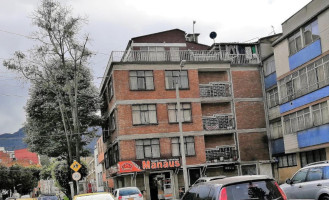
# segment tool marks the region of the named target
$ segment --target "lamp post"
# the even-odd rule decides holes
[[[184,183],[185,189],[184,187],[185,192],[186,192],[189,186],[188,183],[187,171],[186,164],[186,160],[185,149],[183,133],[182,126],[182,122],[183,118],[182,116],[180,99],[179,90],[179,81],[181,75],[181,71],[184,66],[186,62],[186,60],[182,60],[180,64],[180,69],[179,78],[177,79],[176,80],[176,95],[178,120],[179,125],[180,141],[180,151],[182,159],[182,165],[183,171]]]

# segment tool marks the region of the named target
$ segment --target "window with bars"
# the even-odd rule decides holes
[[[169,71],[165,71],[165,79],[166,89],[175,89],[176,87],[176,83],[178,80],[179,89],[189,89],[188,72],[185,70],[179,71],[181,70],[173,70]]]
[[[308,164],[311,163],[315,162],[322,161],[326,160],[326,153],[325,149],[317,149],[319,150],[315,150],[306,152],[301,152],[300,154],[301,166],[303,167]]]
[[[148,71],[144,71],[138,70],[140,71],[129,71],[130,87],[131,90],[154,90],[154,84],[153,75],[153,71],[149,70]]]
[[[157,124],[157,120],[156,105],[154,104],[144,104],[142,105],[134,105],[133,104],[132,109],[133,125],[138,125]]]
[[[278,167],[282,168],[284,167],[288,167],[297,166],[296,155],[297,154],[286,154],[288,155],[279,156],[277,157],[278,161]]]
[[[284,103],[318,89],[327,85],[329,85],[329,55],[327,55],[313,62],[301,69],[287,76],[279,81],[280,93],[280,99],[281,103]]]
[[[318,39],[319,39],[319,31],[318,24],[317,20],[315,20],[307,24],[300,29],[295,32],[292,36],[288,38],[289,43],[289,47],[290,55],[292,55],[296,53],[305,47]]]
[[[183,122],[192,122],[191,104],[189,103],[181,103],[182,123]],[[168,111],[169,123],[177,123],[178,121],[178,113],[177,104],[168,104]]]
[[[275,139],[282,138],[283,136],[282,130],[282,126],[281,121],[276,121],[278,122],[274,122],[270,123],[271,139]]]
[[[185,153],[186,156],[194,156],[195,154],[195,150],[194,137],[192,136],[188,136],[190,137],[184,137],[184,141]],[[172,157],[181,156],[180,149],[180,138],[173,138],[171,139],[172,151]]]
[[[267,76],[271,74],[276,71],[275,64],[274,56],[271,56],[270,58],[265,61],[264,62],[264,75]]]
[[[269,108],[273,107],[279,104],[279,100],[278,91],[277,87],[276,87],[272,89],[267,92],[268,104]]]
[[[160,156],[160,148],[159,139],[147,139],[143,140],[136,140],[136,159],[153,158],[159,158]]]

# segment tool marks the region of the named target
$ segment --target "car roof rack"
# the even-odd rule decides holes
[[[314,165],[321,164],[329,163],[329,160],[324,160],[326,161],[321,161],[310,163],[304,166],[305,167]]]

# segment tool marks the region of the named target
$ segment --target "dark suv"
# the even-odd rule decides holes
[[[282,200],[287,200],[286,196],[274,179],[270,178],[266,176],[258,175],[252,176],[241,176],[229,177],[217,180],[201,183],[193,186],[186,192],[182,198],[182,200],[231,200],[254,199],[260,199],[269,200],[273,199]]]

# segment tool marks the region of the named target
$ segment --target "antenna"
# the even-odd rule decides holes
[[[215,42],[215,38],[217,37],[217,33],[213,31],[213,32],[210,33],[210,38],[214,40],[214,44]]]

